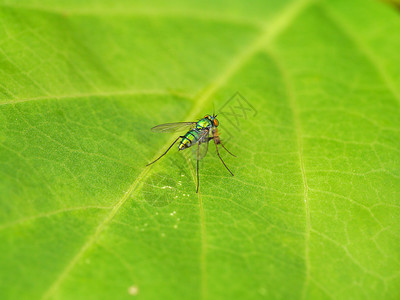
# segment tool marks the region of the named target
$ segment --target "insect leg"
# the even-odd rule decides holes
[[[233,154],[221,143],[223,142],[219,141],[219,144],[231,155],[235,157],[237,156]]]
[[[197,189],[196,193],[198,193],[199,189],[199,151],[200,143],[198,143],[197,150]]]
[[[216,128],[213,132],[213,137],[210,137],[209,140],[213,139],[216,145],[217,144],[221,144],[222,147],[231,155],[235,157],[237,157],[229,151],[222,143],[220,138],[218,134],[218,130],[217,132]]]
[[[148,166],[156,162],[157,161],[167,153],[178,140],[179,138],[183,138],[183,136],[179,136],[170,146],[162,155],[152,162],[146,165],[147,166]]]
[[[234,175],[226,165],[221,156],[220,155],[218,148],[218,144],[216,143],[215,143],[217,154],[221,161],[225,167],[230,173],[233,177]]]

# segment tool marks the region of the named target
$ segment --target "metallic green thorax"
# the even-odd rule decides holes
[[[182,150],[191,146],[197,142],[201,136],[203,130],[212,128],[214,126],[212,122],[209,118],[205,117],[197,122],[194,128],[186,133],[180,142],[179,146],[179,150]]]

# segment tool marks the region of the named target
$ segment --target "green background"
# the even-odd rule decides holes
[[[316,1],[231,1],[97,1],[0,0],[0,299],[400,299],[400,20],[398,12],[392,6],[376,1],[346,0]],[[151,168],[144,166],[163,152],[177,134],[154,134],[148,129],[160,123],[196,120],[220,107],[238,90],[258,112],[256,116],[240,120],[239,127],[232,124],[221,114],[221,138],[232,135],[226,145],[238,158],[231,157],[221,149],[221,154],[236,176],[230,176],[216,156],[213,143],[201,165],[200,194],[195,193],[195,166],[189,150],[178,153],[175,149]]]

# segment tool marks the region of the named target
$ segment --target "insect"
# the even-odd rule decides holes
[[[181,139],[178,148],[179,151],[194,146],[196,147],[197,171],[197,187],[196,194],[199,190],[199,161],[206,155],[208,148],[208,144],[210,140],[213,140],[216,147],[216,151],[218,156],[225,167],[233,177],[234,175],[227,166],[220,155],[218,145],[220,145],[230,154],[235,157],[222,143],[218,133],[217,127],[220,125],[216,115],[212,115],[207,114],[203,118],[196,122],[182,122],[161,124],[150,129],[154,132],[176,132],[182,130],[187,130],[186,134],[178,136],[176,139],[162,155],[152,162],[146,165],[146,167],[156,162],[168,152],[179,139]]]

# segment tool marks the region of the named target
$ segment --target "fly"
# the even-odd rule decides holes
[[[227,166],[220,155],[218,145],[220,145],[230,154],[235,157],[222,143],[218,133],[217,127],[220,125],[216,115],[211,115],[205,115],[203,118],[196,122],[182,122],[161,124],[150,129],[154,132],[174,132],[187,130],[186,134],[177,137],[176,139],[162,155],[152,162],[146,165],[146,167],[156,162],[168,152],[180,138],[180,142],[178,148],[179,151],[197,145],[196,153],[197,165],[197,187],[196,194],[199,190],[199,161],[206,155],[208,148],[208,144],[210,140],[213,140],[216,147],[216,151],[218,156],[225,167],[233,177],[234,175]]]

